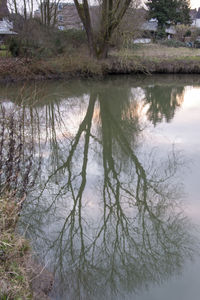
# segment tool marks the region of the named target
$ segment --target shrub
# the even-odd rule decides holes
[[[12,56],[16,57],[20,55],[20,46],[21,48],[20,42],[19,40],[15,38],[11,38],[11,40],[9,42],[9,51],[10,51]]]
[[[168,47],[176,47],[174,48],[182,47],[186,47],[186,44],[180,41],[172,39],[168,40],[163,40],[159,41],[160,44]]]
[[[200,41],[198,40],[197,39],[194,43],[194,47],[196,48],[200,48]]]
[[[69,44],[75,48],[77,48],[81,46],[82,45],[87,43],[85,31],[82,30],[70,29],[69,30],[59,31],[56,32],[56,37],[57,41],[59,39],[61,44],[65,44],[65,46],[69,45]]]
[[[66,49],[73,48],[79,48],[82,44],[86,44],[86,33],[82,30],[77,30],[73,29],[64,31],[61,31],[56,28],[46,26],[41,24],[40,20],[36,19],[31,19],[25,20],[22,18],[17,17],[12,21],[14,21],[15,31],[17,31],[18,35],[10,40],[9,45],[11,52],[13,56],[24,56],[29,57],[29,56],[38,58],[45,57],[51,57],[63,53]]]

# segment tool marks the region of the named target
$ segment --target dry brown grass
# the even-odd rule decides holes
[[[125,56],[128,58],[140,57],[145,58],[155,58],[159,59],[174,58],[179,59],[189,57],[195,58],[194,57],[200,58],[200,49],[181,47],[177,48],[164,46],[165,45],[155,44],[148,44],[146,45],[139,45],[132,49],[124,49],[118,52],[114,51],[111,53],[115,56]]]
[[[32,299],[30,285],[26,269],[26,258],[29,253],[29,245],[27,241],[22,237],[15,233],[15,228],[18,218],[19,211],[20,207],[19,206],[14,199],[7,196],[8,197],[0,198],[0,299],[20,300],[24,299]]]
[[[181,47],[177,48],[164,46],[165,45],[154,44],[151,44],[147,45],[142,45],[144,46],[140,49],[136,49],[135,54],[136,55],[143,57],[147,57],[166,58],[175,58],[194,57],[200,57],[200,49],[191,48]]]

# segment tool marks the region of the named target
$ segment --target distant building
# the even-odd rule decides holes
[[[151,20],[144,22],[146,23],[143,23],[141,28],[145,31],[150,33],[153,37],[155,35],[158,29],[158,23],[157,19],[149,19]],[[166,28],[165,31],[168,35],[168,38],[171,38],[176,32],[174,26],[170,26]]]
[[[192,26],[194,26],[198,28],[200,28],[200,9],[199,7],[197,11],[197,9],[193,9],[190,11],[190,15],[192,20]]]
[[[77,12],[76,8],[74,4],[64,3],[60,2],[58,6],[57,17],[57,26],[60,30],[71,29],[82,29],[83,27],[82,23]]]
[[[142,24],[142,30],[146,31],[144,32],[148,32],[152,35],[150,36],[155,36],[156,33],[158,28],[158,23],[157,19],[151,19]],[[190,15],[192,23],[191,26],[198,28],[200,28],[200,8],[196,9],[191,9],[190,11]],[[170,26],[164,31],[168,34],[168,38],[174,37],[172,36],[177,33],[174,26]]]
[[[56,10],[54,9],[52,10],[52,14],[51,18],[52,20],[52,24],[54,23],[55,13],[56,15],[56,20],[55,24],[60,30],[75,29],[82,29],[83,27],[82,23],[77,12],[75,5],[70,3],[66,3],[60,2]],[[35,11],[34,16],[38,18],[41,18],[41,10],[39,9]]]
[[[0,42],[2,42],[5,37],[12,35],[16,35],[17,33],[13,31],[13,23],[11,22],[7,19],[4,19],[0,21]]]
[[[71,3],[69,3],[59,2],[59,3],[56,10],[56,19],[55,25],[58,29],[62,30],[75,29],[79,30],[84,28],[81,20],[80,19],[75,5]],[[99,15],[99,6],[90,6],[91,20],[91,21],[94,26],[94,29],[97,25],[98,27]],[[41,10],[39,9],[34,12],[34,17],[38,18],[42,18],[41,15]],[[52,17],[51,15],[52,20],[52,24],[54,23],[55,11],[53,8],[52,10]]]
[[[59,2],[56,11],[56,20],[55,25],[59,30],[78,29],[78,30],[83,29],[83,25],[80,19],[76,8],[74,4],[70,3]],[[151,35],[155,35],[157,31],[158,27],[158,23],[156,19],[152,19],[148,21],[144,22],[143,20],[145,15],[147,14],[147,10],[143,8],[138,10],[138,15],[141,19],[140,26],[142,30],[151,33]],[[194,9],[190,10],[190,14],[192,21],[192,25],[196,27],[200,28],[200,7],[198,10]],[[91,16],[91,20],[94,26],[98,26],[99,18],[99,6],[91,6],[90,9]],[[168,33],[168,38],[171,38],[175,34],[175,30],[174,26],[169,26],[166,30],[167,35]],[[41,12],[39,8],[34,14],[35,17],[41,18]],[[52,15],[52,25],[55,16]],[[127,13],[126,17],[129,15]]]
[[[9,21],[8,16],[9,18],[9,11],[7,5],[7,0],[0,0],[0,44],[3,41],[6,36],[8,36],[18,34],[13,31],[13,23]]]

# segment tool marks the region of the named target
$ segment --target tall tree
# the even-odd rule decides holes
[[[119,25],[125,14],[127,10],[130,6],[133,0],[99,0],[99,18],[100,18],[98,30],[95,32],[92,22],[91,13],[88,0],[84,0],[82,1],[78,0],[74,0],[75,5],[77,9],[79,16],[83,24],[87,37],[90,55],[99,58],[106,58],[108,53],[110,40],[115,30]],[[134,0],[135,4],[138,0]]]
[[[190,12],[190,0],[180,0],[178,1],[179,5],[179,6],[177,10],[177,23],[182,23],[180,24],[188,25],[192,23],[191,21]]]
[[[0,19],[4,19],[3,18],[8,16],[9,15],[9,11],[7,5],[7,0],[0,0]]]
[[[175,25],[179,23],[184,24],[190,24],[191,22],[189,13],[190,11],[190,0],[147,0],[146,4],[149,10],[149,18],[156,18],[158,21],[158,26],[159,30],[163,30],[171,24],[175,24]]]
[[[36,0],[5,0],[8,2],[8,6],[11,13],[12,14],[18,15],[19,14],[23,16],[25,20],[29,18],[32,18],[34,11],[34,1]]]

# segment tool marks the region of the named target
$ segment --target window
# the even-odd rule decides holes
[[[58,29],[62,31],[66,28],[63,26],[58,26]]]
[[[58,6],[58,10],[62,10],[63,8],[63,4],[61,2]]]
[[[60,16],[58,16],[58,21],[63,21],[63,16],[58,15]]]

